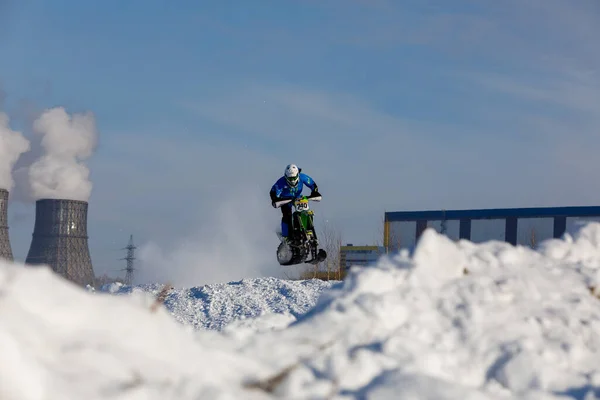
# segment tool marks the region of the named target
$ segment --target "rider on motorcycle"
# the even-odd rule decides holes
[[[300,168],[293,164],[290,164],[286,166],[284,175],[275,182],[270,191],[270,197],[272,202],[272,206],[276,207],[275,203],[283,198],[292,198],[296,199],[301,197],[304,184],[311,189],[311,196],[320,196],[316,182],[309,176],[301,172]],[[287,238],[289,234],[288,227],[292,222],[292,202],[281,206],[282,218],[281,223],[282,237]]]

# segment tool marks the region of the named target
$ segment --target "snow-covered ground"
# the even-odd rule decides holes
[[[478,244],[463,241],[456,243],[432,231],[426,231],[412,257],[404,254],[382,259],[376,267],[353,270],[343,282],[332,284],[259,279],[173,291],[167,298],[167,307],[152,308],[157,287],[138,288],[129,295],[90,293],[61,280],[46,269],[27,269],[11,265],[0,264],[0,399],[263,399],[277,397],[288,399],[360,398],[377,399],[600,399],[600,289],[600,224],[590,224],[570,238],[545,242],[538,251],[497,242]],[[269,312],[252,323],[261,308]]]
[[[332,283],[320,280],[291,281],[272,278],[256,278],[221,284],[213,284],[190,288],[173,288],[168,293],[163,303],[176,320],[199,329],[223,330],[226,326],[231,330],[232,326],[259,324],[263,326],[268,320],[279,326],[281,322],[290,323],[314,306],[319,295],[325,289],[331,287]],[[161,284],[132,286],[113,284],[101,287],[99,291],[117,294],[152,294],[155,298],[165,286]]]

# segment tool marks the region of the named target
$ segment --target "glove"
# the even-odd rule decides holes
[[[322,196],[316,187],[315,190],[312,191],[310,196],[313,197],[318,197]]]
[[[277,208],[276,207],[275,203],[278,199],[276,195],[275,191],[270,191],[270,193],[269,193],[272,203],[273,208]]]

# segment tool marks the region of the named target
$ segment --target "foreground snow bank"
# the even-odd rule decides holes
[[[263,369],[260,364],[249,358],[234,354],[229,350],[195,342],[193,333],[183,328],[163,307],[152,312],[150,298],[146,304],[116,296],[92,294],[60,279],[46,268],[26,268],[0,263],[0,396],[2,400],[143,398],[148,399],[178,398],[182,399],[219,398],[224,394],[240,398],[248,397],[242,388],[242,379],[257,374]]]
[[[255,356],[268,363],[290,368],[278,390],[285,397],[317,395],[322,397],[331,392],[356,397],[371,395],[377,398],[403,399],[414,398],[439,399],[529,398],[534,399],[569,398],[592,399],[594,393],[600,399],[600,300],[590,292],[600,281],[600,225],[593,224],[563,241],[553,240],[545,243],[540,252],[499,242],[493,242],[477,245],[470,242],[454,243],[430,230],[424,234],[411,260],[405,255],[381,261],[377,268],[355,269],[341,285],[325,292],[314,309],[284,331],[255,337],[243,349],[242,354]],[[278,343],[276,359],[272,343]]]
[[[600,286],[600,224],[590,224],[572,238],[546,242],[539,252],[495,242],[476,245],[469,242],[454,243],[432,231],[426,231],[412,258],[405,255],[383,260],[375,267],[353,270],[344,282],[325,290],[313,309],[284,329],[239,336],[193,329],[176,321],[165,307],[151,313],[151,298],[92,294],[64,282],[46,270],[0,264],[0,399],[84,398],[89,399],[158,398],[196,399],[201,398],[281,398],[472,399],[592,399],[600,395],[600,300],[593,295],[591,288]]]
[[[280,328],[296,320],[297,316],[305,313],[314,306],[318,297],[322,291],[331,287],[332,283],[316,279],[299,281],[290,281],[273,278],[255,278],[220,284],[211,284],[199,287],[185,288],[177,288],[170,291],[164,301],[165,306],[175,319],[184,324],[200,329],[223,330],[226,326],[230,332],[233,327],[243,326],[251,329],[262,330],[272,327]],[[116,284],[102,286],[99,291],[124,295],[151,294],[156,297],[164,285],[150,285],[128,286]]]

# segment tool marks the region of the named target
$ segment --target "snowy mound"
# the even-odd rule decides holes
[[[230,329],[234,326],[247,325],[259,321],[270,321],[277,326],[286,325],[296,320],[297,316],[305,313],[314,306],[320,293],[331,286],[330,282],[315,279],[302,281],[290,281],[273,278],[256,278],[221,284],[213,284],[185,289],[172,289],[165,298],[164,304],[171,314],[180,322],[194,327],[215,330]],[[150,293],[155,296],[162,290],[163,285],[155,285],[123,286],[114,284],[104,286],[101,290],[109,293],[120,294]]]
[[[150,297],[143,301],[134,297],[91,294],[66,283],[44,269],[27,269],[3,264],[0,269],[0,399],[84,398],[89,399],[156,398],[198,399],[309,398],[444,399],[592,399],[600,395],[600,299],[593,294],[600,280],[600,224],[591,224],[570,239],[546,242],[539,252],[495,242],[478,245],[467,242],[454,243],[430,230],[425,232],[412,258],[405,255],[383,260],[375,267],[353,270],[344,282],[323,291],[315,307],[285,329],[232,337],[215,331],[197,331],[176,321],[164,307],[152,312]]]

